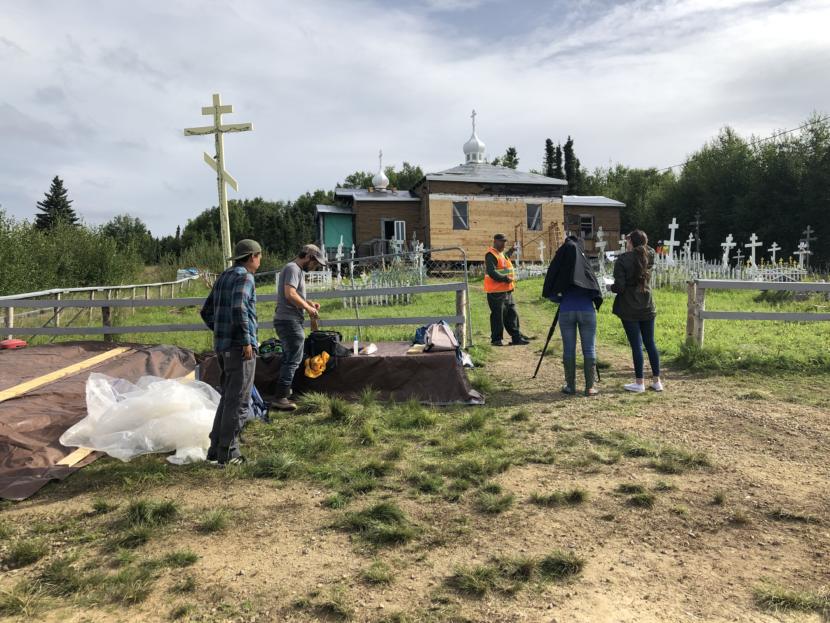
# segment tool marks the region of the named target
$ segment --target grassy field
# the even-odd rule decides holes
[[[830,610],[829,467],[828,323],[798,324],[708,322],[707,347],[701,354],[684,352],[685,292],[658,291],[658,342],[667,363],[666,392],[631,396],[620,389],[631,377],[630,356],[618,321],[604,305],[599,317],[599,349],[604,374],[599,398],[562,397],[558,336],[537,380],[530,379],[555,307],[537,299],[540,282],[523,282],[517,295],[524,332],[538,336],[530,347],[491,348],[487,343],[487,312],[483,294],[472,297],[478,367],[471,379],[488,396],[486,408],[428,408],[415,403],[385,404],[368,391],[355,403],[319,395],[305,396],[300,412],[247,426],[242,441],[249,463],[221,470],[202,464],[174,467],[155,455],[125,463],[104,458],[20,504],[0,503],[0,618],[18,621],[369,621],[380,623],[423,621],[820,621]],[[813,309],[824,301],[755,301],[751,293],[712,294],[707,309]],[[454,310],[452,294],[424,296],[406,307],[366,309],[364,315],[418,315]],[[141,310],[120,322],[196,322],[193,309]],[[143,337],[203,350],[210,347],[207,334],[177,334]],[[391,328],[371,339],[406,338],[411,328]],[[352,312],[328,303],[324,315],[350,317]]]

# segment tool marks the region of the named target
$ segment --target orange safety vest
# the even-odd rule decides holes
[[[498,251],[494,248],[490,247],[487,252],[493,254],[497,261],[496,271],[500,275],[510,277],[510,282],[505,282],[497,281],[485,273],[484,280],[484,289],[486,293],[507,292],[514,291],[515,272],[511,260],[502,253]]]

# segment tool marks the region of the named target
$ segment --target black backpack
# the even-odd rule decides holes
[[[305,358],[317,356],[323,352],[327,352],[330,356],[329,362],[326,367],[327,371],[336,367],[337,358],[352,355],[351,350],[341,343],[343,338],[341,333],[334,331],[312,331],[305,340],[304,353]]]

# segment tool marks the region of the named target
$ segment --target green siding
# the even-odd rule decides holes
[[[350,249],[353,242],[352,229],[352,215],[334,214],[329,213],[324,215],[324,245],[327,247],[335,247],[339,246],[341,234],[343,238],[344,248]]]

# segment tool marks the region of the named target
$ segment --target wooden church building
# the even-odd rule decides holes
[[[331,255],[342,241],[346,254],[354,244],[358,256],[383,254],[417,241],[432,251],[432,259],[451,261],[463,259],[457,247],[465,249],[470,260],[477,261],[491,243],[494,234],[500,232],[520,243],[523,258],[529,261],[547,261],[562,241],[567,229],[591,240],[601,224],[609,242],[619,236],[619,208],[623,205],[604,198],[562,199],[568,181],[490,164],[485,159],[485,145],[477,135],[474,111],[472,135],[463,147],[465,163],[443,171],[427,174],[410,189],[391,188],[383,169],[381,153],[379,168],[369,189],[339,188],[335,189],[335,205],[317,205],[318,239]],[[593,245],[586,245],[590,253]]]

